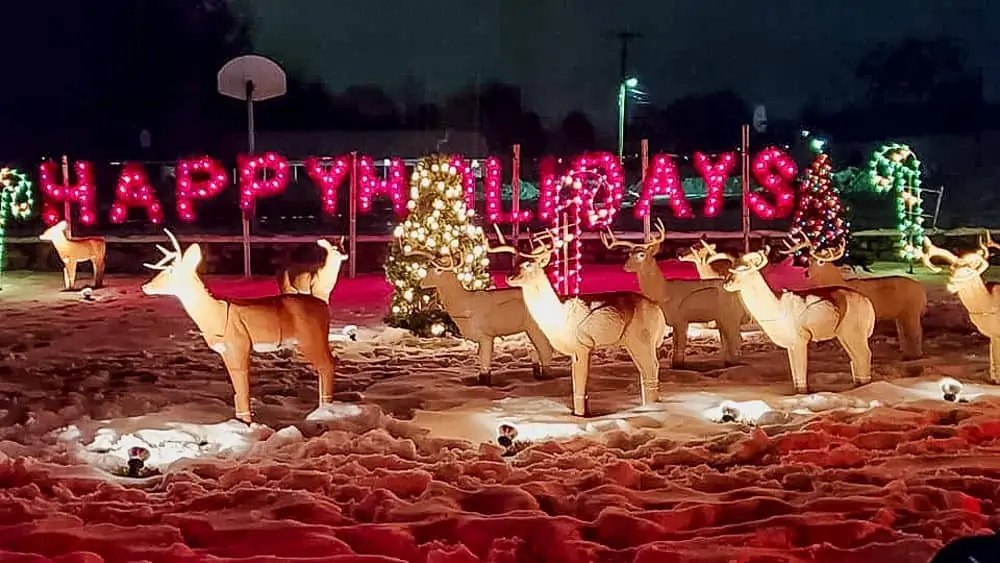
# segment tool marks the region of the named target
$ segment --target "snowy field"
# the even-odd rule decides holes
[[[139,278],[109,277],[109,286],[85,301],[78,292],[60,292],[61,275],[17,273],[5,275],[0,309],[0,561],[281,561],[467,563],[926,561],[950,539],[996,528],[1000,481],[1000,388],[986,384],[987,340],[973,330],[960,303],[925,272],[931,304],[925,323],[925,359],[902,362],[893,329],[879,328],[873,340],[875,382],[852,390],[846,356],[836,343],[812,345],[809,374],[815,395],[793,396],[785,353],[751,330],[744,333],[744,364],[723,369],[715,330],[692,329],[693,370],[668,369],[669,343],[664,345],[660,404],[641,410],[636,371],[623,351],[603,351],[595,358],[590,390],[596,417],[582,421],[569,416],[570,387],[566,357],[557,361],[557,380],[534,381],[526,338],[511,338],[497,346],[495,388],[473,386],[477,369],[472,345],[455,339],[419,340],[381,324],[389,289],[380,278],[343,279],[333,296],[332,346],[338,359],[336,420],[315,409],[316,377],[286,353],[256,355],[250,386],[259,425],[248,428],[232,421],[232,390],[220,359],[209,351],[174,298],[142,296]],[[208,278],[209,287],[221,297],[274,294],[273,282]],[[585,289],[634,286],[629,275],[607,269],[586,272]],[[138,479],[121,477],[131,446],[145,447],[152,475]],[[497,428],[506,422],[519,430],[519,452],[507,458],[496,444]],[[939,382],[945,376],[962,381],[964,403],[943,402]],[[744,422],[720,424],[720,406],[733,402]],[[357,342],[337,338],[345,325],[358,325]],[[795,286],[794,274],[778,272],[771,284]]]

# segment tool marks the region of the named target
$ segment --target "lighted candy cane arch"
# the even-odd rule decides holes
[[[921,256],[922,240],[924,234],[922,200],[921,196],[920,161],[908,146],[894,143],[884,145],[874,152],[868,164],[869,181],[878,192],[896,191],[897,228],[900,236],[900,254],[906,261],[913,261]]]
[[[34,203],[32,192],[32,184],[25,174],[14,169],[4,168],[0,170],[0,284],[5,268],[5,247],[7,222],[13,219],[22,220],[28,218],[33,211]]]
[[[541,207],[539,213],[541,219],[549,221],[557,236],[556,255],[552,261],[554,286],[559,293],[571,296],[579,295],[582,278],[582,225],[590,229],[598,229],[610,226],[623,198],[623,174],[619,160],[609,152],[583,154],[573,162],[570,171],[561,178],[562,189],[554,185],[550,170],[543,172]],[[596,200],[604,192],[599,206]]]

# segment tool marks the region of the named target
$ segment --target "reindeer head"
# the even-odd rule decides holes
[[[453,255],[449,253],[444,256],[436,256],[427,252],[416,250],[407,251],[404,247],[404,256],[419,256],[429,259],[429,267],[425,272],[420,282],[420,287],[425,289],[436,288],[441,286],[446,276],[456,277],[455,272],[459,264],[455,262]]]
[[[197,269],[203,257],[198,244],[191,244],[183,253],[177,240],[171,232],[165,229],[166,234],[173,245],[173,250],[168,250],[160,245],[156,245],[164,256],[157,264],[143,264],[148,268],[159,272],[155,277],[141,287],[142,291],[148,295],[172,295],[179,296],[190,287],[192,281],[197,282],[198,278]]]
[[[809,256],[810,276],[814,267],[822,267],[840,260],[846,252],[846,240],[836,247],[816,251],[810,240],[804,233],[799,232],[797,233],[789,233],[786,238],[781,241],[785,248],[777,250],[779,254],[789,256],[801,250],[806,250]]]
[[[687,250],[679,253],[677,259],[682,262],[688,262],[693,263],[699,266],[707,264],[709,258],[717,253],[716,245],[708,243],[705,239],[699,239],[698,243],[692,246]]]
[[[316,244],[326,251],[325,265],[339,267],[339,265],[348,260],[348,256],[344,250],[344,243],[345,237],[341,236],[336,246],[324,239],[318,239]]]
[[[712,263],[723,260],[728,260],[733,264],[723,282],[723,288],[727,291],[733,292],[740,291],[746,282],[754,276],[767,265],[770,247],[766,246],[761,250],[745,253],[737,259],[725,253],[716,253],[708,258],[707,263]]]
[[[563,242],[556,240],[556,232],[546,231],[532,238],[534,249],[528,253],[522,253],[516,247],[508,245],[499,229],[494,224],[500,245],[487,248],[489,253],[509,253],[513,255],[518,264],[516,273],[506,279],[508,285],[512,287],[525,287],[542,280],[547,280],[545,270],[551,258],[551,252]]]
[[[62,220],[44,231],[39,237],[40,240],[47,241],[53,241],[59,238],[65,238],[65,232],[68,226],[67,221]]]
[[[933,263],[935,258],[943,259],[947,263],[949,270],[949,279],[946,286],[949,292],[956,293],[969,284],[975,282],[989,267],[989,256],[990,248],[1000,248],[997,244],[993,242],[988,233],[979,239],[980,250],[967,253],[959,257],[947,250],[935,246],[927,236],[923,240],[924,247],[921,259],[925,266],[933,272],[939,272],[943,269]]]
[[[662,221],[657,218],[656,227],[659,234],[652,240],[645,243],[634,243],[626,241],[618,241],[610,229],[601,233],[601,239],[606,248],[610,250],[616,248],[625,248],[628,253],[628,258],[624,266],[624,271],[632,273],[638,272],[645,265],[651,264],[656,265],[655,257],[659,250],[660,246],[665,239],[665,230]]]

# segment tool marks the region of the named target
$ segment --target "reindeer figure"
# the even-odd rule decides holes
[[[1000,284],[983,282],[982,275],[990,266],[988,259],[991,248],[996,249],[1000,246],[993,242],[988,233],[979,240],[979,251],[967,253],[959,257],[949,251],[935,246],[927,236],[923,240],[924,248],[922,260],[926,267],[934,272],[939,272],[943,269],[933,264],[933,258],[940,258],[948,262],[949,276],[946,287],[948,291],[957,295],[969,314],[969,319],[978,330],[990,340],[990,361],[989,378],[992,383],[1000,384]]]
[[[102,287],[106,263],[106,246],[105,239],[101,237],[76,238],[71,239],[66,236],[67,222],[63,220],[45,230],[40,236],[40,240],[51,242],[55,248],[64,265],[64,286],[66,290],[73,290],[76,279],[77,265],[82,262],[91,262],[93,269],[93,285],[94,289]]]
[[[543,269],[548,265],[553,248],[562,242],[555,242],[555,233],[547,232],[552,243],[546,243],[536,237],[537,248],[530,253],[523,254],[500,238],[500,246],[488,249],[492,253],[507,252],[523,259],[515,275],[507,278],[508,285],[521,289],[528,312],[541,329],[555,350],[572,357],[573,415],[589,416],[589,399],[587,388],[592,353],[595,349],[620,346],[625,348],[636,365],[640,374],[642,404],[656,402],[659,396],[658,385],[659,360],[657,354],[665,333],[665,323],[662,311],[655,302],[635,292],[612,292],[577,297],[561,302]]]
[[[326,253],[325,261],[321,265],[308,267],[302,266],[296,266],[281,271],[277,277],[277,283],[281,294],[300,294],[311,295],[328,303],[332,292],[337,283],[342,264],[348,260],[347,254],[342,251],[344,239],[342,236],[336,247],[323,239],[317,240],[317,245],[324,249]]]
[[[799,237],[792,236],[782,241],[786,248],[778,252],[789,256],[802,249],[809,252],[808,278],[818,286],[843,286],[856,290],[870,299],[874,307],[877,320],[890,320],[895,322],[901,351],[904,359],[915,359],[922,356],[922,318],[926,311],[927,301],[926,291],[922,283],[904,276],[891,276],[845,280],[839,268],[833,264],[842,258],[846,250],[846,242],[835,248],[815,251],[809,239],[804,234]]]
[[[734,264],[723,285],[727,291],[738,292],[743,303],[761,328],[774,344],[787,350],[794,387],[797,393],[808,393],[807,370],[808,343],[837,339],[850,357],[852,378],[857,386],[871,381],[871,352],[868,340],[873,332],[875,321],[874,307],[869,299],[855,290],[842,287],[822,287],[796,291],[787,291],[780,298],[775,295],[762,276],[761,271],[767,264],[767,256],[770,249],[750,252],[737,259],[719,252],[710,261],[728,259]]]
[[[715,262],[709,262],[709,258],[717,254],[716,245],[710,244],[704,239],[699,239],[699,243],[678,255],[678,260],[682,262],[689,262],[695,264],[700,279],[704,280],[713,279],[724,279],[733,264],[725,259],[721,259]]]
[[[419,251],[411,251],[405,255],[421,255],[430,259],[431,267],[421,282],[421,288],[434,288],[443,306],[458,327],[463,337],[477,343],[480,366],[479,383],[483,385],[491,385],[491,367],[495,338],[525,332],[537,352],[538,361],[533,367],[533,374],[536,379],[547,379],[553,353],[552,345],[527,310],[521,290],[514,288],[472,291],[465,289],[457,277],[456,270],[459,265],[451,254],[441,258]]]
[[[740,326],[750,319],[738,297],[724,290],[722,280],[673,280],[665,278],[655,258],[660,246],[665,238],[665,231],[662,222],[658,220],[656,225],[659,233],[653,240],[642,244],[616,240],[612,232],[601,233],[602,241],[607,249],[624,248],[628,251],[628,258],[624,266],[625,271],[637,274],[641,294],[659,303],[666,321],[673,328],[673,345],[670,365],[675,368],[681,367],[685,364],[688,327],[693,322],[715,322],[720,334],[722,358],[727,366],[736,363],[740,355],[741,337]]]
[[[141,288],[146,295],[173,295],[179,299],[184,309],[197,326],[209,347],[221,356],[233,385],[236,418],[248,424],[252,421],[249,386],[250,352],[271,352],[284,348],[297,348],[300,353],[319,373],[319,405],[332,403],[335,361],[328,346],[329,310],[326,303],[310,295],[287,294],[247,300],[220,300],[210,294],[197,273],[202,256],[199,246],[195,243],[182,252],[175,236],[165,231],[175,249],[171,251],[157,245],[165,257],[158,263],[144,266],[160,272]]]

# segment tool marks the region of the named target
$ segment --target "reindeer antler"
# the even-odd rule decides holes
[[[953,264],[959,260],[956,255],[949,251],[935,246],[929,238],[925,236],[923,240],[924,251],[921,257],[922,261],[927,268],[933,272],[940,272],[941,268],[932,263],[933,258],[937,257],[945,259],[949,264]]]
[[[405,247],[403,247],[403,252],[405,256],[419,256],[428,259],[434,266],[443,270],[454,270],[457,266],[454,257],[450,252],[443,256],[439,256],[422,250],[412,250],[407,251]],[[441,261],[446,258],[448,259],[447,264]]]
[[[607,232],[601,232],[600,236],[603,243],[607,249],[611,250],[617,247],[623,247],[629,249],[641,248],[647,250],[662,243],[666,237],[665,228],[661,219],[657,218],[655,225],[659,233],[655,238],[643,243],[635,243],[628,241],[620,241],[616,239],[610,227],[607,228]]]
[[[610,228],[609,226],[604,233],[604,230],[599,234],[602,242],[608,250],[613,250],[614,248],[621,247],[628,249],[634,248],[642,245],[628,241],[618,241]]]
[[[983,252],[984,256],[988,257],[990,253],[990,249],[996,249],[1000,250],[1000,245],[992,240],[991,235],[988,229],[984,231],[984,234],[979,237],[979,246]]]
[[[722,252],[715,252],[706,258],[705,263],[708,264],[723,260],[727,260],[734,264],[736,263],[736,259],[732,256],[726,253]]]
[[[164,231],[174,247],[173,252],[158,244],[154,246],[165,255],[157,264],[143,263],[143,266],[149,269],[156,270],[164,270],[169,266],[171,262],[181,257],[182,251],[176,238],[168,229],[164,229]]]
[[[505,239],[500,230],[498,225],[494,222],[493,226],[498,238],[500,245],[498,246],[490,246],[487,239],[487,253],[509,253],[514,255],[515,257],[521,254],[518,249],[513,246],[507,245]]]
[[[841,259],[846,252],[846,241],[842,241],[837,247],[828,248],[820,251],[815,251],[810,248],[810,256],[814,259],[821,263],[831,263]]]
[[[785,255],[789,255],[804,249],[812,249],[812,244],[808,237],[802,233],[791,233],[791,232],[781,239],[782,244],[786,247],[783,249],[778,249],[778,253]]]
[[[665,240],[666,236],[665,228],[661,219],[657,218],[655,225],[658,231],[658,235],[652,239],[644,245],[648,248],[659,245]]]

